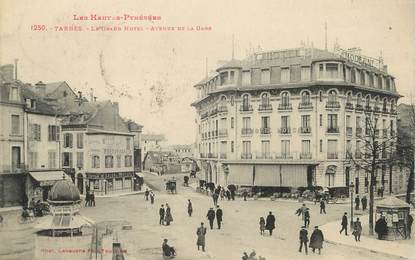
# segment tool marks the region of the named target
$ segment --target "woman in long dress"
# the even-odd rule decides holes
[[[205,251],[205,237],[207,230],[204,226],[204,224],[205,223],[201,222],[201,226],[198,228],[196,233],[197,235],[197,244],[198,250],[200,250],[200,246],[202,247],[202,251]]]

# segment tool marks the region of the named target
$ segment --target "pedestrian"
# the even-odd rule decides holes
[[[220,196],[221,200],[224,200],[225,196],[225,191],[223,187],[220,192]]]
[[[159,223],[160,225],[164,225],[165,209],[163,204],[162,204],[159,210],[159,214],[160,218]]]
[[[151,204],[154,204],[154,201],[155,195],[153,191],[150,191],[149,196],[150,196],[150,200]]]
[[[30,209],[33,213],[33,216],[35,216],[35,207],[36,205],[35,198],[32,198],[30,202],[29,203],[29,211]]]
[[[201,222],[201,226],[198,228],[196,233],[197,235],[197,247],[199,251],[200,249],[200,245],[202,248],[203,253],[205,250],[205,236],[207,231],[205,227],[203,222]]]
[[[190,199],[188,199],[188,208],[187,206],[188,210],[188,214],[190,218],[191,217],[193,210],[192,203]]]
[[[300,209],[297,209],[296,213],[299,217],[300,215],[302,216],[302,220],[304,220],[304,214],[307,209],[308,211],[308,209],[305,204],[302,204],[302,207],[298,208]]]
[[[86,193],[85,200],[85,205],[83,206],[87,207],[90,206],[90,194],[89,189]]]
[[[300,231],[299,234],[299,239],[300,243],[299,252],[302,252],[302,248],[304,244],[304,246],[306,255],[308,254],[308,249],[307,245],[308,241],[308,231],[304,228],[306,227],[302,226]]]
[[[144,193],[146,201],[148,201],[149,194],[149,190],[147,188],[145,192],[146,193]]]
[[[214,205],[216,206],[218,201],[219,196],[215,191],[212,195]]]
[[[321,200],[320,203],[320,214],[324,213],[325,215],[326,213],[326,209],[325,211],[326,205],[324,200]]]
[[[388,231],[387,228],[387,223],[384,216],[381,216],[376,222],[375,227],[375,231],[378,235],[378,239],[381,240],[383,240]]]
[[[362,226],[360,221],[358,217],[355,222],[353,224],[353,231],[352,235],[353,234],[355,238],[355,241],[359,241],[360,243],[360,238],[362,230]]]
[[[304,225],[307,229],[309,227],[310,221],[310,214],[308,208],[304,213]]]
[[[218,229],[221,229],[221,223],[223,220],[223,212],[219,205],[217,205],[216,216],[217,223]]]
[[[412,227],[413,222],[413,218],[411,214],[408,214],[407,225],[407,230],[406,239],[411,239]]]
[[[226,196],[229,202],[231,199],[231,194],[229,190],[226,190]]]
[[[348,235],[347,232],[348,220],[347,216],[347,212],[345,212],[342,218],[342,222],[341,223],[342,229],[340,231],[340,235],[344,229],[345,232],[346,237]]]
[[[315,253],[315,249],[318,249],[318,253],[321,254],[321,250],[323,246],[324,238],[322,231],[317,227],[319,226],[315,226],[315,228],[312,234],[311,235],[310,240],[309,247],[312,248],[312,252]]]
[[[262,217],[260,217],[259,225],[260,227],[260,234],[263,235],[265,231],[265,219]]]
[[[189,176],[184,176],[184,186],[188,187],[189,186],[188,181],[189,183]]]
[[[90,202],[91,206],[95,207],[95,196],[94,191],[92,191],[90,197]]]
[[[164,239],[164,241],[162,245],[163,255],[167,257],[174,258],[172,257],[176,256],[176,252],[174,248],[174,247],[169,246],[167,242],[168,242],[168,239]]]
[[[270,236],[272,236],[273,230],[274,228],[275,230],[275,221],[276,221],[275,217],[270,210],[269,214],[266,219],[266,223],[265,227],[269,232]]]
[[[216,215],[214,210],[212,209],[214,208],[210,208],[207,213],[207,217],[209,221],[210,227],[212,229],[213,229],[213,225],[215,217],[215,215]]]
[[[367,208],[367,197],[364,195],[361,200],[362,208],[362,209],[364,212]]]
[[[242,196],[243,194],[244,201],[247,201],[247,198],[248,194],[247,190],[244,190]]]
[[[173,221],[171,210],[171,209],[168,204],[167,202],[166,204],[165,218],[165,222],[167,226],[171,224],[169,223]]]
[[[360,199],[358,194],[355,199],[355,210],[359,210],[360,203]]]

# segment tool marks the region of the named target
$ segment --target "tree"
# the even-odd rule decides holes
[[[396,164],[400,167],[408,169],[409,171],[406,194],[406,202],[409,203],[411,202],[411,194],[414,190],[415,166],[415,131],[413,130],[415,127],[415,106],[412,102],[410,105],[404,105],[403,104],[398,127],[398,134],[397,149],[395,159]],[[404,111],[406,107],[408,111]]]
[[[392,156],[396,142],[396,137],[395,130],[389,125],[383,124],[381,129],[379,126],[378,117],[370,112],[368,108],[365,113],[365,131],[356,129],[356,150],[355,154],[352,153],[350,147],[347,147],[347,159],[356,169],[361,169],[370,174],[369,183],[369,229],[370,235],[373,235],[373,229],[374,223],[373,219],[374,213],[374,188],[376,184],[378,171],[382,169],[382,166],[390,164],[390,159]]]

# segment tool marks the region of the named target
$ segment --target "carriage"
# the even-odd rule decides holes
[[[166,183],[166,191],[167,191],[173,194],[177,193],[176,184],[176,180],[168,180]]]

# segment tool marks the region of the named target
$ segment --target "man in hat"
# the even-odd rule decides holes
[[[159,223],[161,225],[165,224],[164,223],[165,212],[164,205],[162,204],[159,210],[159,214],[160,218]]]
[[[270,236],[272,236],[273,230],[274,228],[275,230],[275,221],[276,221],[275,217],[270,210],[268,217],[267,215],[265,229],[269,230]]]
[[[213,229],[213,225],[215,217],[215,215],[216,215],[214,210],[212,209],[214,208],[210,208],[207,213],[207,217],[209,221],[210,227],[212,229]]]
[[[318,253],[321,254],[321,249],[323,244],[324,238],[322,231],[317,227],[319,226],[315,226],[315,228],[310,238],[310,240],[309,247],[312,248],[312,252],[315,253],[315,249],[318,249]]]
[[[223,215],[223,212],[219,205],[217,205],[216,215],[217,225],[219,230],[221,228],[221,224]]]
[[[347,212],[345,212],[342,218],[342,223],[341,221],[342,230],[341,228],[340,233],[341,235],[342,231],[346,231],[345,232],[346,237],[348,235],[347,232],[348,220],[347,216]]]
[[[202,248],[203,253],[205,250],[205,236],[207,231],[205,227],[203,222],[201,222],[201,226],[198,228],[196,233],[197,235],[197,246],[199,251],[200,245]]]
[[[300,231],[299,234],[299,239],[300,243],[299,252],[302,252],[302,248],[304,244],[304,246],[306,255],[308,254],[308,250],[307,246],[308,240],[308,232],[305,228],[305,226],[302,226]]]

